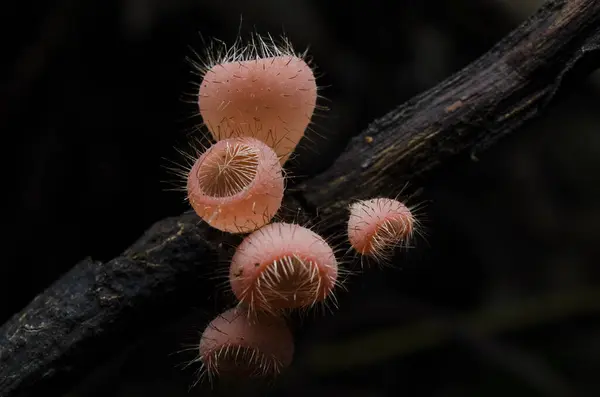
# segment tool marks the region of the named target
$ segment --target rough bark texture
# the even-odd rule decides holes
[[[458,154],[470,155],[476,160],[476,154],[542,111],[566,78],[587,73],[599,64],[600,26],[600,3],[594,1],[572,0],[568,1],[549,1],[532,17],[491,49],[488,53],[433,88],[414,98],[374,122],[362,133],[354,139],[332,167],[303,186],[303,196],[312,208],[323,207],[322,215],[332,212],[331,217],[339,216],[351,199],[376,195],[393,187],[401,187],[410,180],[412,187],[418,187],[421,178],[425,173],[438,167],[449,158]]]
[[[306,212],[313,213],[317,208],[336,224],[343,222],[343,214],[350,199],[375,195],[392,186],[399,188],[410,180],[412,188],[419,187],[425,174],[459,154],[475,154],[540,112],[566,80],[581,76],[600,64],[600,2],[594,0],[548,1],[542,9],[482,57],[435,87],[387,114],[350,142],[346,150],[329,170],[302,185],[299,190],[286,198],[288,208],[296,208],[299,201]],[[197,299],[206,284],[207,270],[226,254],[218,245],[225,237],[201,224],[193,213],[158,222],[121,256],[105,263],[87,260],[80,263],[32,301],[28,306],[0,328],[0,396],[46,395],[68,389],[77,379],[100,360],[125,347],[137,334],[154,325],[166,322],[182,308],[181,302]]]

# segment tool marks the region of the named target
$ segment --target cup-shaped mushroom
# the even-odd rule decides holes
[[[212,227],[231,233],[248,233],[270,222],[280,207],[284,191],[284,175],[276,154],[269,146],[254,138],[241,137],[218,141],[204,152],[197,160],[188,174],[187,187],[189,202],[197,214]]]
[[[200,85],[198,100],[199,110],[205,124],[215,139],[219,140],[237,136],[248,136],[256,138],[266,143],[274,149],[283,165],[294,150],[303,136],[310,122],[315,109],[317,96],[317,86],[312,69],[302,58],[291,55],[284,55],[241,61],[220,63],[207,70]]]
[[[235,308],[226,311],[212,320],[203,333],[199,345],[200,360],[203,365],[203,369],[210,379],[217,375],[241,376],[245,377],[262,376],[270,377],[275,376],[283,369],[289,366],[292,360],[294,351],[294,344],[291,332],[282,318],[264,314],[260,314],[251,321],[245,313]]]
[[[360,254],[381,261],[386,260],[395,248],[407,243],[412,236],[415,225],[415,219],[410,209],[403,203],[397,200],[388,198],[376,198],[372,199],[357,201],[350,206],[350,213],[347,230],[349,240],[353,248]]]
[[[272,223],[248,235],[238,247],[232,259],[229,276],[232,290],[240,302],[252,312],[261,311],[276,313],[281,310],[312,307],[316,303],[323,302],[332,294],[338,278],[338,265],[333,250],[323,238],[309,229],[293,223]]]

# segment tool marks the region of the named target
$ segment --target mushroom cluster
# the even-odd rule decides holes
[[[193,209],[204,222],[221,231],[245,235],[231,259],[229,271],[229,285],[238,302],[236,306],[217,316],[206,328],[200,340],[198,361],[202,362],[202,373],[212,380],[215,376],[274,376],[291,363],[294,349],[293,338],[283,315],[289,311],[307,309],[335,298],[334,291],[340,284],[340,264],[330,243],[311,229],[296,223],[272,222],[282,204],[285,186],[285,164],[305,134],[317,105],[318,89],[313,71],[304,54],[296,54],[287,39],[277,44],[273,39],[254,36],[250,44],[242,45],[238,42],[226,50],[207,56],[203,64],[195,64],[202,77],[198,90],[197,103],[204,125],[215,142],[199,154],[186,174],[187,197]],[[410,240],[416,226],[412,211],[397,199],[378,198],[356,202],[351,205],[347,232],[350,243],[357,254],[380,261],[386,260],[395,249]]]

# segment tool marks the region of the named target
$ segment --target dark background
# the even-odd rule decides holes
[[[0,267],[0,318],[3,322],[75,263],[87,256],[106,261],[120,253],[156,220],[188,210],[181,194],[169,190],[168,160],[180,161],[175,148],[187,148],[192,127],[200,122],[193,105],[186,102],[197,80],[185,58],[203,50],[203,41],[215,37],[232,43],[241,27],[243,32],[286,34],[299,51],[309,46],[329,110],[316,120],[317,153],[302,147],[291,169],[297,175],[310,176],[326,168],[350,137],[398,104],[432,86],[478,57],[533,12],[541,1],[502,0],[398,1],[164,0],[133,0],[115,1],[63,0],[6,3],[0,16],[4,44],[0,93],[0,126],[7,160],[5,191],[11,202],[6,207],[4,258]],[[600,267],[600,113],[600,76],[593,76],[561,93],[543,115],[480,156],[478,161],[461,157],[438,172],[423,196],[427,240],[398,258],[394,269],[374,271],[352,280],[335,315],[317,316],[295,326],[297,348],[295,364],[268,392],[273,395],[364,396],[591,396],[600,394]],[[181,302],[189,307],[189,316],[160,330],[140,330],[140,340],[95,371],[70,396],[184,396],[194,379],[193,368],[185,370],[176,365],[190,358],[175,352],[197,340],[197,332],[222,308],[201,306],[212,290],[198,293],[198,302]],[[205,387],[196,387],[189,394],[209,393]],[[362,358],[364,365],[352,364],[352,356]],[[344,345],[333,353],[326,349],[336,344]]]

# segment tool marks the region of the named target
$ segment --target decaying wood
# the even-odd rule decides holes
[[[412,99],[373,123],[361,134],[354,139],[330,169],[306,183],[286,199],[287,208],[297,208],[299,202],[307,212],[319,211],[342,224],[349,199],[375,195],[391,186],[400,187],[410,180],[413,187],[418,187],[424,176],[457,155],[475,155],[543,110],[560,86],[585,75],[600,64],[600,2],[593,0],[548,1],[534,16],[533,16],[482,57],[430,90]],[[168,321],[184,307],[181,303],[193,301],[206,286],[207,267],[213,266],[224,253],[219,244],[225,237],[200,223],[194,214],[186,214],[158,222],[121,256],[105,263],[88,260],[79,263],[0,328],[0,396],[48,395],[65,390],[98,362],[126,346],[144,330]]]
[[[310,207],[323,207],[322,212],[334,217],[347,207],[348,200],[376,195],[390,186],[401,187],[409,180],[413,186],[419,186],[422,177],[456,155],[464,155],[476,159],[477,154],[542,111],[565,81],[587,74],[599,65],[600,25],[600,3],[595,1],[572,0],[568,1],[549,1],[531,18],[497,44],[486,54],[440,84],[410,100],[371,124],[363,133],[354,138],[332,167],[303,186],[304,199]]]

